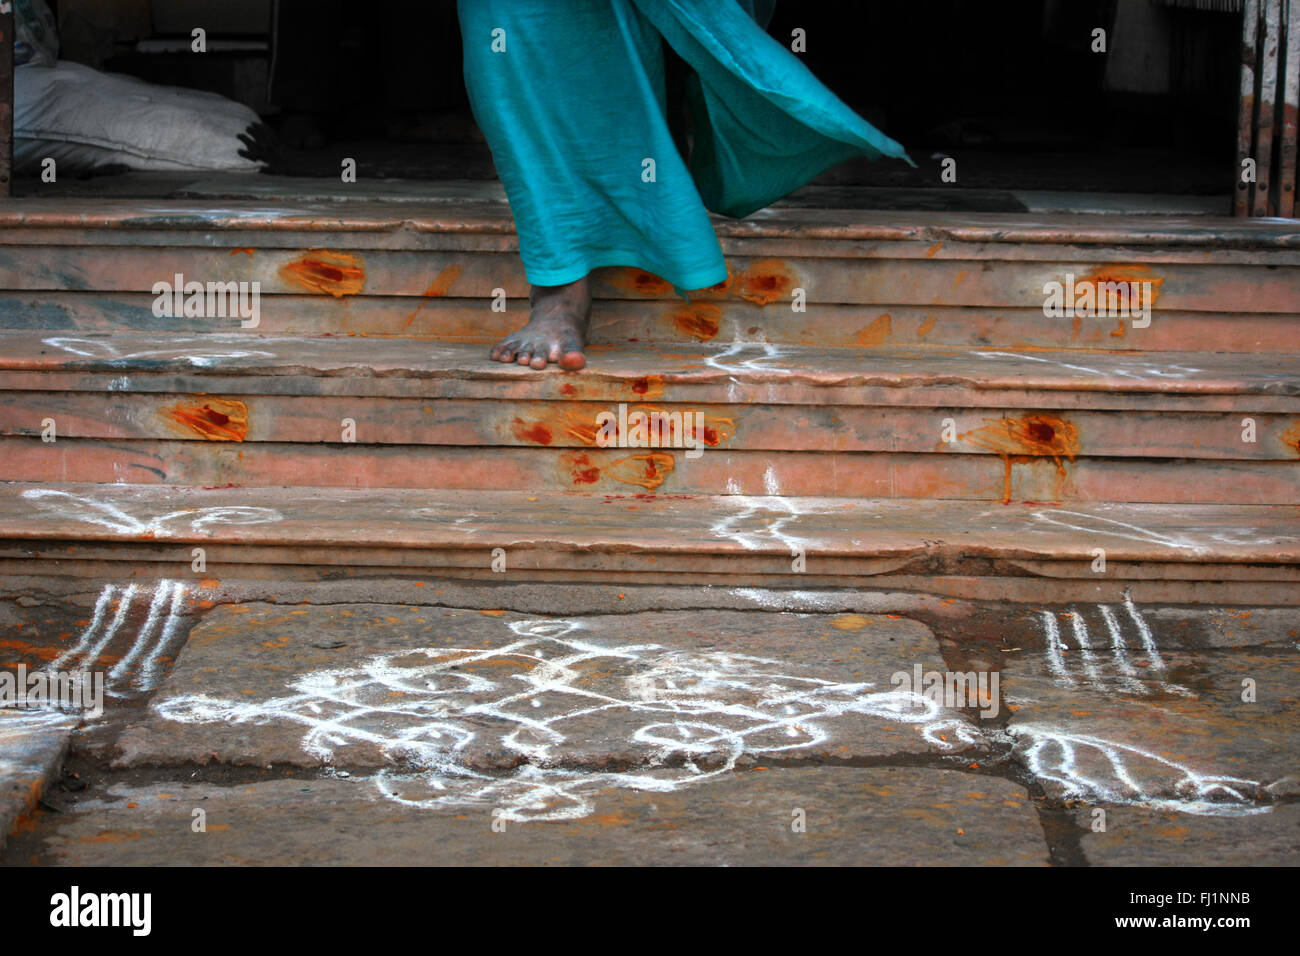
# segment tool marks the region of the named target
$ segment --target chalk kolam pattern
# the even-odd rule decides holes
[[[305,729],[299,746],[326,767],[336,767],[340,753],[357,744],[377,749],[393,765],[368,778],[385,798],[417,808],[491,807],[503,819],[530,821],[577,819],[593,813],[596,794],[614,788],[664,793],[701,785],[733,771],[742,756],[788,755],[830,740],[844,720],[878,719],[911,725],[935,750],[953,752],[988,742],[967,719],[918,693],[864,683],[846,683],[797,672],[788,662],[728,652],[672,650],[656,644],[605,644],[582,634],[582,621],[534,620],[509,623],[510,634],[500,646],[484,648],[426,648],[372,656],[357,666],[311,672],[288,683],[290,694],[261,701],[225,700],[202,694],[175,696],[152,705],[162,718],[188,724],[296,722]],[[1168,806],[1191,813],[1254,812],[1243,792],[1251,782],[1210,776],[1134,748],[1038,726],[1016,728],[1012,737],[1035,775],[1062,782],[1075,799]],[[621,772],[572,770],[573,745],[587,717],[620,718],[628,739],[609,741],[607,749],[633,768]],[[506,772],[479,770],[466,756],[472,743],[519,757]],[[623,671],[616,692],[591,690],[580,678],[595,663],[601,671]],[[1080,773],[1073,754],[1095,749],[1108,761],[1106,773]],[[1137,760],[1154,765],[1158,778],[1144,786],[1130,767]],[[1155,799],[1171,777],[1181,799]],[[511,671],[505,679],[494,679],[499,667]]]
[[[1192,690],[1165,679],[1167,668],[1151,629],[1130,597],[1125,596],[1122,616],[1110,605],[1097,605],[1095,614],[1104,623],[1104,633],[1095,633],[1089,628],[1087,616],[1075,607],[1058,615],[1045,610],[1039,612],[1042,623],[1047,666],[1056,683],[1063,687],[1083,686],[1098,692],[1118,691],[1139,696],[1151,695],[1156,692],[1181,696],[1193,696]]]
[[[581,637],[581,622],[557,620],[510,622],[510,640],[491,648],[432,648],[373,656],[357,667],[313,672],[290,683],[291,695],[258,702],[226,701],[199,694],[166,699],[153,707],[164,718],[185,723],[290,721],[303,724],[302,750],[332,767],[339,749],[357,743],[379,746],[386,757],[416,771],[383,770],[372,778],[380,793],[398,803],[425,808],[477,805],[500,808],[500,817],[516,821],[577,819],[594,812],[593,796],[612,787],[664,793],[702,784],[732,771],[742,754],[775,754],[807,748],[830,739],[827,723],[850,714],[912,724],[934,748],[953,751],[979,742],[973,727],[962,717],[916,694],[783,672],[788,663],[730,652],[686,652],[651,644],[607,645]],[[572,770],[561,766],[573,727],[589,715],[620,716],[631,730],[628,740],[616,743],[637,756],[634,769],[622,772]],[[486,722],[501,727],[500,748],[521,758],[521,766],[505,774],[484,772],[467,765],[463,754]],[[579,684],[579,668],[593,664],[629,669],[618,695],[595,691]],[[492,680],[466,670],[484,662],[511,663],[517,668],[506,681]]]
[[[1196,814],[1239,815],[1267,812],[1268,807],[1250,804],[1249,793],[1260,786],[1258,781],[1202,773],[1146,749],[1083,733],[1073,733],[1038,723],[1012,724],[1006,732],[1025,767],[1063,799],[1135,804]],[[1191,697],[1194,691],[1166,679],[1168,669],[1151,628],[1127,593],[1121,609],[1105,604],[1096,605],[1093,616],[1105,626],[1100,632],[1089,628],[1088,617],[1075,606],[1064,612],[1039,611],[1047,669],[1057,686],[1109,695],[1117,693],[1137,697],[1163,695]],[[1164,790],[1178,795],[1171,798],[1154,797],[1152,781],[1165,781]]]
[[[1271,808],[1250,803],[1247,793],[1259,787],[1258,781],[1202,773],[1145,749],[1089,735],[1069,733],[1053,727],[1036,724],[1012,725],[1007,732],[1014,739],[1016,752],[1032,774],[1055,790],[1059,799],[1118,804],[1132,804],[1198,815],[1246,815],[1266,812]],[[1151,779],[1172,781],[1173,798],[1153,797]]]
[[[137,584],[105,585],[99,594],[89,622],[73,644],[61,652],[44,670],[50,673],[70,670],[93,671],[102,655],[119,643],[121,635],[128,634],[130,642],[125,651],[107,671],[105,679],[106,692],[116,698],[144,693],[155,688],[162,678],[162,661],[164,657],[174,657],[185,638],[179,631],[183,618],[187,587],[180,582],[164,579],[152,587]],[[144,621],[134,635],[124,626],[132,612],[145,607],[146,595],[148,603]]]

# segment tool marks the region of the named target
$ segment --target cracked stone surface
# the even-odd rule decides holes
[[[736,864],[1043,865],[1049,860],[1042,830],[1023,789],[1004,780],[954,771],[912,768],[809,767],[743,770],[709,787],[665,793],[618,789],[600,793],[591,814],[577,819],[522,823],[501,820],[490,805],[430,812],[388,804],[361,780],[328,779],[276,780],[236,786],[186,785],[115,786],[105,797],[80,804],[75,812],[52,820],[42,843],[48,862],[64,865],[150,864],[164,858],[171,864],[539,865]],[[194,832],[195,810],[201,808],[206,832]]]

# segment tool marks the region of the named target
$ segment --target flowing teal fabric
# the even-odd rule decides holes
[[[740,218],[788,194],[834,164],[854,156],[907,158],[904,148],[860,118],[814,77],[792,52],[758,26],[772,11],[770,0],[459,0],[467,85],[474,112],[488,142],[512,208],[528,280],[536,286],[571,283],[600,266],[638,266],[686,291],[725,282],[727,272],[708,210]],[[689,169],[676,148],[667,118],[664,39],[694,72],[687,85],[695,139]]]

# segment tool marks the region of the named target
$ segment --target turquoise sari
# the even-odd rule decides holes
[[[727,272],[708,211],[740,218],[792,192],[829,167],[854,156],[907,158],[904,148],[859,117],[814,77],[797,56],[761,28],[772,3],[729,0],[458,0],[469,95],[512,207],[527,277],[534,286],[570,283],[601,266],[636,266],[656,274],[683,291],[725,282]],[[669,126],[663,46],[665,40],[693,71],[686,88],[694,128],[689,168],[676,146]]]

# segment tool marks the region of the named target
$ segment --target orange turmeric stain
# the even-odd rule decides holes
[[[601,469],[591,465],[589,458],[584,454],[571,456],[572,468],[571,472],[573,484],[592,484],[599,480],[601,473]]]
[[[1012,465],[1044,457],[1053,458],[1057,468],[1058,478],[1064,479],[1066,472],[1063,461],[1073,461],[1078,453],[1078,433],[1075,425],[1056,416],[1043,414],[1012,418],[991,419],[986,424],[959,436],[964,441],[999,455],[1004,462],[1004,488],[1003,503],[1009,503],[1011,496]]]
[[[1297,420],[1293,425],[1282,434],[1281,439],[1284,445],[1294,454],[1300,457],[1300,420]]]
[[[675,467],[675,459],[671,454],[661,453],[654,453],[643,455],[636,455],[617,460],[606,467],[607,474],[615,480],[625,483],[638,485],[652,492],[660,486]]]
[[[934,327],[936,323],[936,318],[934,314],[929,313],[918,328],[917,333],[918,339],[924,339]]]
[[[634,379],[630,384],[631,391],[642,398],[653,399],[661,397],[664,391],[662,375],[652,375]]]
[[[198,399],[168,407],[165,411],[169,418],[188,432],[207,440],[241,442],[246,439],[249,427],[247,406],[238,400],[210,399],[200,404]]]
[[[512,427],[512,431],[517,439],[535,444],[548,445],[553,441],[553,436],[549,428],[540,422],[528,423],[519,418],[515,418]]]
[[[422,299],[439,298],[445,296],[449,289],[460,276],[462,272],[462,267],[458,265],[452,265],[442,270],[421,294]],[[409,327],[426,306],[428,302],[422,302],[407,318],[404,327]]]
[[[557,434],[562,433],[581,445],[592,447],[598,446],[598,435],[603,429],[608,437],[607,447],[617,444],[619,437],[617,414],[613,409],[591,405],[580,405],[540,420],[527,421],[516,417],[511,429],[518,440],[545,445],[551,444]],[[638,411],[646,418],[647,437],[658,434],[664,447],[685,447],[685,431],[695,429],[699,409],[681,407],[670,409],[655,405],[637,404],[628,406],[627,412],[629,419]],[[736,428],[735,419],[705,414],[703,420],[703,442],[711,447],[729,441],[734,435]],[[597,423],[598,416],[606,411],[617,417],[604,427]]]
[[[788,297],[799,284],[798,280],[785,263],[778,259],[766,259],[756,261],[736,277],[734,284],[736,294],[742,299],[760,305],[766,305]]]
[[[1089,286],[1095,302],[1099,305],[1114,300],[1117,304],[1135,309],[1154,306],[1160,294],[1164,279],[1153,274],[1147,266],[1108,265],[1075,280],[1075,301],[1085,294],[1084,289]],[[1145,291],[1139,292],[1144,298],[1134,301],[1129,300],[1132,290],[1130,283],[1150,283],[1150,300],[1145,302]]]
[[[719,331],[721,319],[721,308],[715,305],[706,303],[696,303],[677,310],[672,314],[672,322],[677,329],[684,334],[699,341],[708,341],[716,337]]]
[[[879,345],[889,337],[892,325],[892,318],[889,312],[881,315],[866,328],[859,333],[855,339],[855,345],[862,347],[873,347]]]
[[[140,838],[142,833],[117,830],[105,830],[94,836],[84,836],[78,837],[78,841],[84,843],[105,843],[116,844]]]
[[[313,293],[331,295],[335,297],[358,294],[364,289],[365,273],[362,261],[356,256],[346,253],[323,250],[313,250],[280,268],[279,273],[285,281]]]
[[[43,647],[14,638],[0,639],[0,649],[13,650],[20,654],[45,660],[53,660],[61,654],[58,648]]]
[[[848,614],[837,618],[831,621],[831,626],[839,630],[859,630],[867,626],[869,620],[862,615],[852,614]]]
[[[451,265],[441,271],[421,295],[426,298],[443,297],[462,273],[462,267],[458,265]]]
[[[12,831],[15,835],[20,834],[28,834],[36,832],[39,827],[39,818],[44,815],[39,809],[35,809],[28,812],[19,814],[15,819],[12,825]]]
[[[250,256],[254,254],[256,250],[251,248],[236,248],[231,250],[230,255],[244,254]]]
[[[936,242],[929,247],[926,253],[926,258],[932,258],[943,248],[944,244],[943,242]]]
[[[735,431],[735,421],[731,418],[716,417],[706,415],[704,421],[704,442],[712,448],[723,442],[729,442]]]
[[[608,281],[612,284],[622,289],[644,297],[659,297],[672,293],[673,289],[671,284],[658,276],[637,268],[625,268],[612,271],[609,276]]]
[[[623,813],[613,813],[592,815],[582,819],[583,826],[598,826],[602,828],[620,828],[635,822]]]

